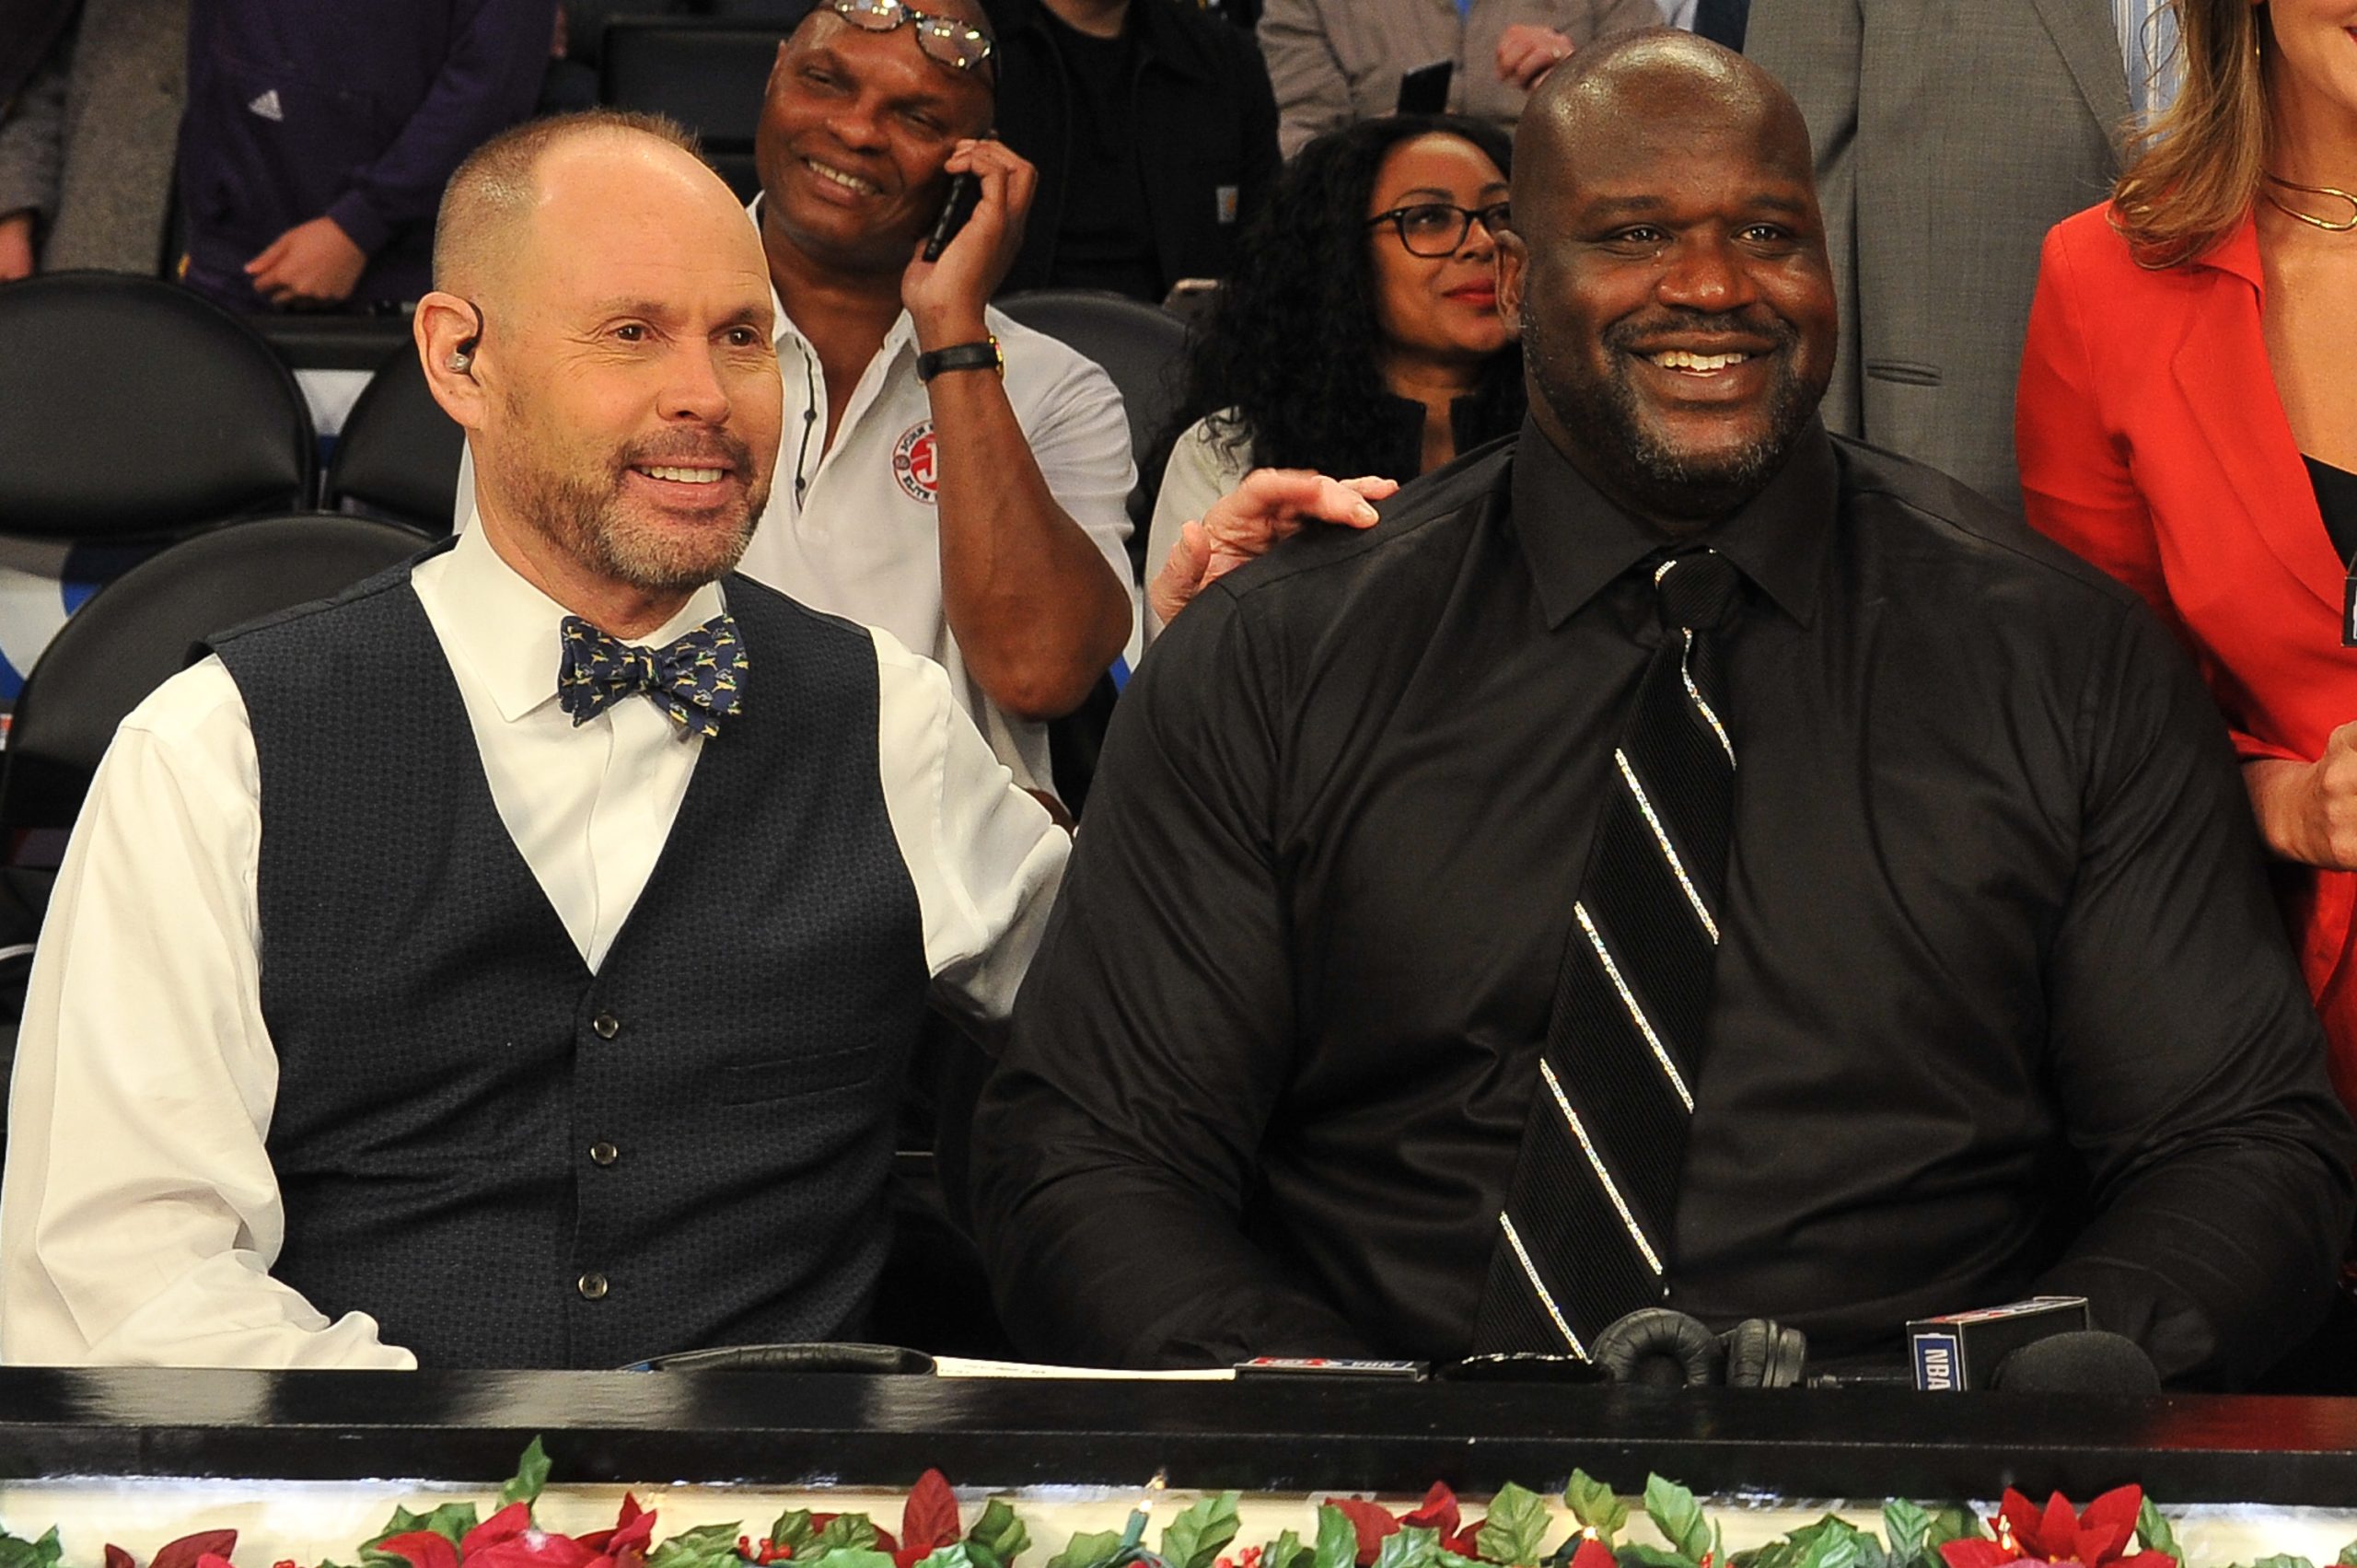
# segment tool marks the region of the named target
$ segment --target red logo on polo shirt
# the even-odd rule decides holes
[[[916,501],[928,505],[935,504],[937,488],[936,442],[932,421],[926,419],[913,425],[900,437],[893,453],[894,474],[903,491]]]

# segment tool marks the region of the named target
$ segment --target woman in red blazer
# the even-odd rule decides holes
[[[2032,524],[2138,590],[2193,651],[2231,726],[2264,837],[2284,862],[2294,943],[2330,1037],[2333,1079],[2345,1104],[2357,1101],[2357,648],[2344,645],[2344,591],[2357,543],[2357,18],[2347,0],[2177,0],[2185,74],[2175,107],[2149,132],[2110,201],[2060,224],[2047,238],[2016,402],[2017,441],[2026,506]]]

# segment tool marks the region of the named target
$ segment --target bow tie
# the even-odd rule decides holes
[[[709,738],[717,734],[720,719],[738,711],[747,660],[735,621],[723,613],[663,648],[640,647],[616,639],[578,616],[567,615],[562,624],[558,690],[561,704],[577,726],[632,693],[643,693],[684,729]]]

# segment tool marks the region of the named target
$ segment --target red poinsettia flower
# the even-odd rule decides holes
[[[1612,1551],[1597,1536],[1583,1534],[1568,1568],[1617,1568],[1617,1560]]]
[[[430,1529],[421,1529],[389,1537],[379,1542],[375,1550],[405,1560],[414,1568],[459,1568],[459,1551],[447,1537]]]
[[[519,1502],[505,1507],[467,1533],[459,1544],[459,1560],[464,1568],[586,1568],[601,1555],[598,1551],[569,1537],[540,1529],[532,1522],[529,1504]]]
[[[904,1504],[900,1546],[895,1553],[897,1568],[909,1568],[936,1549],[957,1544],[962,1535],[958,1502],[946,1479],[938,1469],[928,1469],[916,1481]]]
[[[1421,1504],[1399,1518],[1402,1527],[1432,1528],[1437,1532],[1442,1550],[1470,1558],[1476,1556],[1479,1521],[1462,1521],[1457,1497],[1445,1482],[1434,1482]]]
[[[1401,1529],[1400,1521],[1377,1504],[1359,1499],[1337,1497],[1327,1500],[1329,1504],[1343,1512],[1353,1525],[1357,1536],[1358,1550],[1356,1559],[1358,1568],[1370,1568],[1379,1552],[1383,1539]]]
[[[633,1493],[626,1493],[620,1506],[616,1526],[611,1529],[591,1533],[575,1538],[580,1544],[600,1553],[606,1552],[615,1534],[643,1517],[652,1518],[637,1502]]]
[[[2054,1493],[2042,1511],[2018,1492],[2008,1488],[1991,1524],[1998,1539],[1952,1541],[1939,1549],[1948,1568],[1991,1568],[2023,1558],[2051,1563],[2077,1562],[2086,1568],[2114,1568],[2124,1562],[2124,1550],[2133,1536],[2142,1500],[2141,1488],[2131,1485],[2109,1491],[2095,1499],[2084,1513],[2075,1513],[2061,1492]],[[2133,1554],[2134,1568],[2177,1568],[2174,1558],[2148,1550]]]
[[[651,1543],[657,1514],[640,1509],[632,1496],[626,1494],[618,1526],[612,1532],[601,1532],[605,1539],[598,1544],[598,1555],[590,1561],[589,1568],[641,1568]],[[595,1539],[584,1537],[584,1545]]]

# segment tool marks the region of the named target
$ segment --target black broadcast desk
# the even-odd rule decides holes
[[[1475,1496],[1507,1481],[1558,1490],[1575,1466],[1631,1493],[1655,1470],[1703,1493],[1825,1498],[1989,1499],[2006,1484],[2079,1499],[2132,1480],[2165,1502],[2357,1507],[2357,1400],[2182,1396],[2128,1400],[2004,1394],[1919,1395],[1900,1390],[1690,1390],[1270,1379],[1221,1384],[972,1379],[741,1372],[416,1374],[0,1369],[0,1482],[64,1476],[316,1481],[392,1476],[496,1483],[535,1434],[562,1458],[559,1480],[578,1483],[682,1479],[771,1486],[905,1489],[925,1467],[938,1467],[961,1488],[1133,1487],[1160,1469],[1178,1490],[1419,1494],[1435,1479]]]

